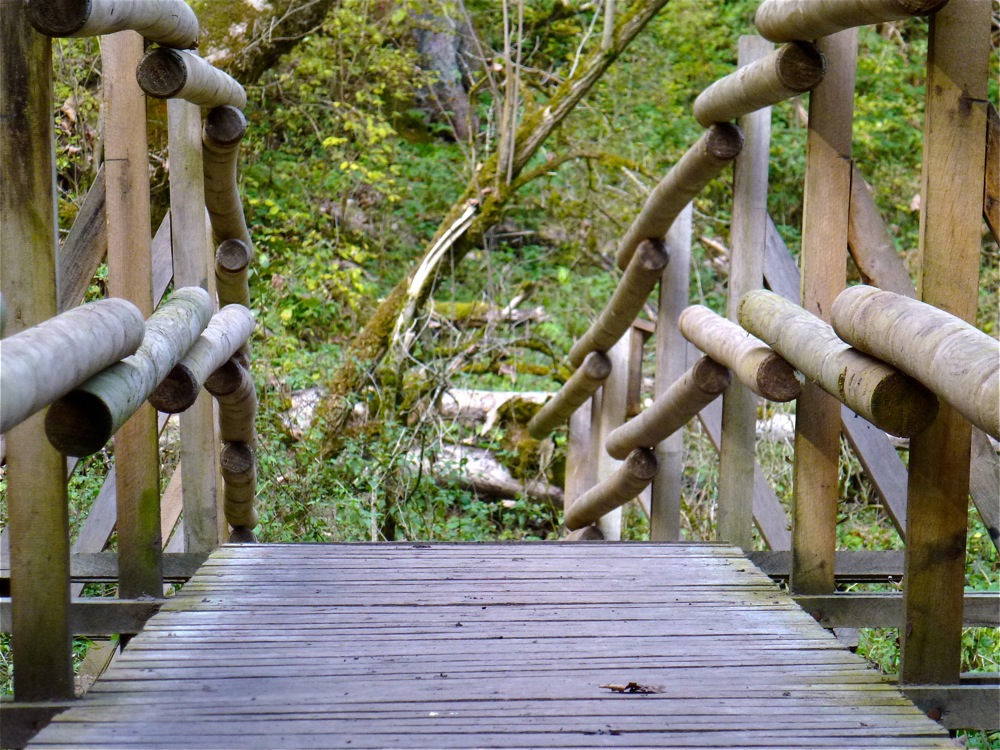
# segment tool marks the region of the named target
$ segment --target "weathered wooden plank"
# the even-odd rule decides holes
[[[153,293],[148,168],[145,97],[135,80],[135,69],[143,53],[143,38],[135,32],[124,31],[102,38],[102,57],[104,86],[106,201],[108,236],[108,286],[110,295],[130,299],[147,318],[153,311]],[[162,594],[159,531],[159,462],[156,435],[156,411],[145,403],[117,433],[115,443],[118,548],[121,562],[120,593],[124,598]]]
[[[74,552],[70,557],[70,575],[75,581],[98,582],[110,582],[118,579],[118,562],[116,552],[84,553]],[[163,562],[164,579],[173,582],[187,581],[205,561],[206,553],[173,553],[164,555]],[[9,577],[9,570],[4,571],[0,570],[0,577]]]
[[[678,318],[688,302],[690,270],[693,206],[689,205],[682,210],[667,233],[664,245],[671,260],[662,273],[659,285],[655,348],[656,366],[654,384],[654,397],[661,397],[672,384],[682,376],[693,362],[688,362],[689,347],[678,327]],[[680,430],[656,446],[655,451],[658,463],[658,469],[651,488],[650,513],[650,541],[677,541],[680,537],[681,512],[680,503],[683,480],[684,431]]]
[[[995,730],[997,726],[997,708],[1000,703],[1000,687],[995,685],[989,686],[938,686],[907,685],[902,688],[905,695],[942,725],[950,729]]]
[[[0,6],[0,50],[4,68],[0,83],[0,163],[4,172],[0,189],[0,235],[2,239],[0,290],[8,307],[8,335],[40,323],[57,314],[56,240],[51,43],[31,29],[23,2],[4,0]],[[64,458],[53,449],[44,435],[44,409],[9,432],[6,469],[10,559],[13,567],[11,590],[14,600],[14,692],[19,701],[55,700],[73,696],[71,639],[68,623],[69,597],[69,527]]]
[[[837,594],[794,597],[801,607],[826,627],[903,627],[905,623],[902,592],[882,594]],[[963,623],[964,627],[1000,627],[1000,594],[979,592],[965,595],[964,600]]]
[[[0,746],[7,748],[21,748],[26,746],[29,740],[55,716],[73,705],[72,701],[29,703],[24,702],[16,703],[2,701],[0,705]]]
[[[972,449],[970,473],[970,491],[975,505],[995,547],[1000,548],[1000,462],[989,438],[983,431],[974,427],[972,437]]]
[[[903,550],[870,551],[865,550],[838,550],[835,556],[835,576],[839,582],[880,582],[897,581],[903,577]],[[766,574],[777,580],[784,580],[790,575],[791,565],[791,553],[784,551],[774,552],[748,552],[748,558]]]
[[[107,230],[105,214],[105,181],[103,163],[99,169],[69,232],[61,246],[58,255],[59,301],[58,306],[60,311],[71,309],[83,301],[86,291],[107,251]]]
[[[738,309],[743,295],[763,286],[763,254],[767,225],[767,197],[771,110],[767,106],[743,116],[737,122],[745,137],[744,146],[734,163],[734,177],[730,264],[728,287],[727,317],[738,324]],[[758,397],[735,377],[723,395],[717,515],[717,539],[728,541],[745,550],[752,548],[754,485],[745,479],[754,473],[757,409]],[[740,36],[738,50],[739,66],[744,67],[774,51],[771,43],[758,36]]]
[[[990,7],[976,0],[953,0],[930,19],[925,112],[919,251],[921,259],[918,288],[922,300],[974,324],[978,300],[985,148],[981,136],[985,132],[990,40]],[[970,467],[971,426],[954,410],[943,403],[933,425],[910,442],[906,579],[906,626],[902,634],[901,681],[908,683],[946,683],[956,681],[959,673]]]
[[[73,599],[70,608],[70,627],[73,635],[106,636],[121,634],[133,634],[141,631],[146,621],[155,614],[161,604],[160,600],[121,600],[93,598]],[[0,599],[0,631],[8,632],[11,624],[11,603],[9,599]]]
[[[851,184],[851,146],[857,55],[857,29],[848,29],[818,40],[817,45],[828,61],[827,75],[810,93],[802,235],[802,307],[829,323],[833,301],[846,284],[846,262]],[[796,593],[824,593],[833,591],[840,446],[840,404],[814,384],[806,383],[797,402],[794,447],[792,533],[793,568],[789,586]]]
[[[984,187],[983,214],[995,240],[1000,242],[1000,115],[993,103],[988,103],[987,111],[986,169]]]
[[[355,545],[222,547],[177,596],[170,599],[76,709],[59,717],[37,737],[38,747],[89,746],[155,747],[166,736],[175,747],[221,747],[241,737],[241,747],[365,746],[621,746],[896,747],[951,746],[946,735],[780,592],[730,547],[607,543],[600,545]],[[658,688],[649,695],[620,695],[601,686],[634,682]],[[532,594],[532,586],[571,590],[560,607],[547,604],[548,593]],[[625,602],[603,608],[594,601],[614,595]],[[638,575],[634,570],[670,570],[671,576]]]

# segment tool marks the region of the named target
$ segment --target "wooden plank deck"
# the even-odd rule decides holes
[[[797,748],[802,747],[954,747],[947,734],[811,619],[736,550],[725,545],[599,544],[363,545],[243,545],[222,547],[129,645],[114,666],[74,708],[60,715],[37,736],[31,747],[206,748],[697,747]],[[634,683],[656,690],[649,694],[619,694],[601,686]]]

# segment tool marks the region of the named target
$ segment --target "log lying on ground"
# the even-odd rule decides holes
[[[611,373],[611,361],[604,352],[594,351],[587,354],[582,364],[566,382],[560,390],[550,398],[528,423],[528,429],[531,436],[538,441],[545,438],[557,427],[564,422],[584,403],[593,395]]]
[[[627,331],[645,304],[652,290],[658,282],[662,271],[669,259],[662,239],[649,239],[640,243],[608,303],[597,319],[571,349],[569,358],[574,367],[579,367],[588,353],[595,351],[608,351]]]
[[[678,321],[681,332],[687,339],[717,362],[731,370],[740,381],[760,396],[773,401],[784,402],[798,398],[801,388],[793,367],[765,344],[748,333],[738,325],[716,314],[704,306],[696,305],[687,308],[683,311]]]
[[[189,49],[198,46],[199,22],[193,10],[182,0],[28,0],[27,11],[30,23],[40,33],[54,37],[78,37],[99,36],[125,30],[136,31],[149,40],[170,47]]]
[[[938,405],[937,398],[918,382],[881,361],[859,351],[840,339],[830,325],[797,305],[770,291],[757,290],[744,295],[739,308],[739,321],[746,329],[766,342],[809,379],[879,428],[897,437],[911,437],[923,431],[934,420]]]
[[[652,450],[640,448],[631,452],[615,473],[579,497],[565,513],[564,526],[571,531],[583,528],[597,522],[602,516],[623,505],[639,495],[651,482],[657,471],[657,460]]]
[[[203,146],[205,189],[205,203],[208,211],[213,233],[213,240],[217,245],[230,238],[240,239],[252,250],[253,246],[247,227],[237,181],[237,162],[240,143],[246,131],[247,123],[244,115],[238,108],[230,106],[212,108],[206,117],[203,133]]]
[[[653,448],[682,427],[724,391],[731,382],[732,376],[728,369],[708,357],[702,357],[680,378],[676,381],[641,414],[614,430],[609,436],[605,446],[608,454],[617,459],[625,459],[635,448]]]
[[[254,317],[248,308],[237,304],[229,304],[214,315],[206,329],[187,353],[150,396],[149,400],[160,412],[177,413],[184,411],[194,404],[206,380],[232,357],[248,339],[254,328]]]
[[[651,193],[638,217],[634,221],[621,241],[616,256],[616,263],[620,269],[625,270],[640,243],[645,239],[660,239],[664,237],[676,218],[686,205],[740,153],[744,141],[742,133],[734,124],[718,123],[711,126],[672,168]]]
[[[161,99],[178,98],[203,107],[214,107],[231,106],[242,110],[246,105],[247,99],[245,90],[237,81],[196,54],[191,52],[160,47],[147,52],[137,67],[136,74],[140,88],[149,96]]]
[[[178,290],[158,308],[146,323],[144,337],[136,353],[102,371],[54,403],[46,414],[45,425],[47,437],[57,450],[69,456],[86,456],[98,451],[137,409],[191,347],[206,327],[212,315],[213,303],[207,292],[199,287],[186,287]]]
[[[845,29],[903,19],[910,17],[933,14],[942,8],[949,0],[764,0],[756,11],[754,22],[761,35],[774,42],[787,42],[797,40],[813,40]]]
[[[145,324],[141,313],[131,302],[121,299],[107,299],[77,307],[0,342],[0,432],[6,432],[32,414],[61,397],[94,375],[136,352],[142,342]]]
[[[223,448],[220,459],[221,471],[224,483],[223,494],[223,507],[226,520],[234,529],[251,529],[257,525],[259,518],[255,505],[257,474],[254,448],[243,442],[231,442]]]
[[[892,365],[919,381],[971,422],[995,438],[1000,438],[1000,342],[953,315],[922,302],[868,286],[855,286],[844,291],[837,297],[832,310],[833,327],[841,338],[857,348]]]
[[[215,397],[219,404],[220,439],[224,442],[242,442],[256,448],[256,434],[254,422],[257,410],[257,397],[255,387],[250,372],[237,355],[231,358],[210,376],[205,382],[205,388]]]
[[[909,297],[915,297],[915,292],[904,263],[899,256],[862,174],[855,164],[852,176],[848,239],[851,255],[862,275],[873,286]]]
[[[787,45],[717,81],[707,88],[696,99],[693,106],[694,116],[702,126],[708,127],[717,122],[729,122],[749,113],[781,102],[812,89],[823,79],[826,68],[825,59],[816,46],[809,42],[799,41]]]
[[[215,258],[215,267],[218,299],[221,306],[236,304],[250,308],[250,297],[248,279],[248,270],[252,255],[251,247],[241,239],[232,238],[224,241],[218,247]]]

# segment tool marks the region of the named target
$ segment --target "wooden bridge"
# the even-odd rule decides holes
[[[248,342],[253,328],[247,272],[254,252],[237,189],[237,156],[245,128],[243,87],[194,53],[199,23],[183,0],[131,3],[0,0],[1,290],[10,321],[0,346],[0,432],[6,433],[7,522],[3,530],[0,623],[13,640],[14,700],[0,703],[3,746],[156,748],[467,747],[949,747],[949,729],[998,727],[999,676],[960,673],[962,627],[1000,627],[1000,597],[964,591],[969,497],[995,539],[1000,538],[1000,484],[994,439],[1000,439],[1000,346],[974,327],[983,216],[995,239],[1000,223],[1000,120],[987,100],[991,4],[977,0],[764,0],[739,51],[740,70],[702,92],[693,109],[706,132],[665,175],[618,244],[621,279],[606,308],[568,354],[574,373],[526,426],[537,439],[569,422],[564,544],[257,545],[255,397]],[[918,297],[850,153],[858,25],[927,15],[929,37]],[[59,243],[54,211],[51,36],[101,36],[106,162],[70,233]],[[765,210],[772,104],[810,91],[801,272]],[[726,318],[688,301],[692,198],[734,164],[729,300]],[[837,464],[841,434],[847,437],[906,546],[902,552],[836,550]],[[680,539],[681,427],[697,417],[720,452],[717,541],[682,545]],[[758,400],[798,401],[791,519],[753,460]],[[145,96],[168,98],[171,209],[155,234],[149,221]],[[114,439],[115,463],[75,543],[69,535],[66,469]],[[880,676],[840,644],[833,628],[897,627],[902,648],[899,676]],[[87,658],[103,675],[81,698],[74,695],[72,635],[124,636],[124,650],[96,647]],[[181,465],[161,493],[157,434],[172,414],[179,414]],[[637,497],[650,518],[650,542],[622,544],[620,508]],[[644,412],[638,404],[643,343],[655,331],[656,399]],[[109,299],[81,305],[88,283],[106,256]],[[841,584],[902,581],[902,593],[845,593]],[[80,596],[84,582],[116,582],[118,598]],[[609,5],[608,43],[634,19]],[[845,288],[847,251],[870,284]],[[657,321],[635,320],[658,286]],[[905,468],[885,433],[910,439]],[[753,552],[754,527],[768,549]]]

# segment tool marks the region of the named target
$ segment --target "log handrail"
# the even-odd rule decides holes
[[[189,50],[198,44],[199,22],[193,10],[182,0],[28,0],[27,5],[28,19],[37,31],[50,37],[87,37],[104,35],[126,30],[136,31],[149,40],[170,47]]]
[[[852,28],[936,13],[947,4],[948,0],[764,0],[756,11],[754,22],[761,35],[773,42],[789,42],[797,40],[812,40]]]

